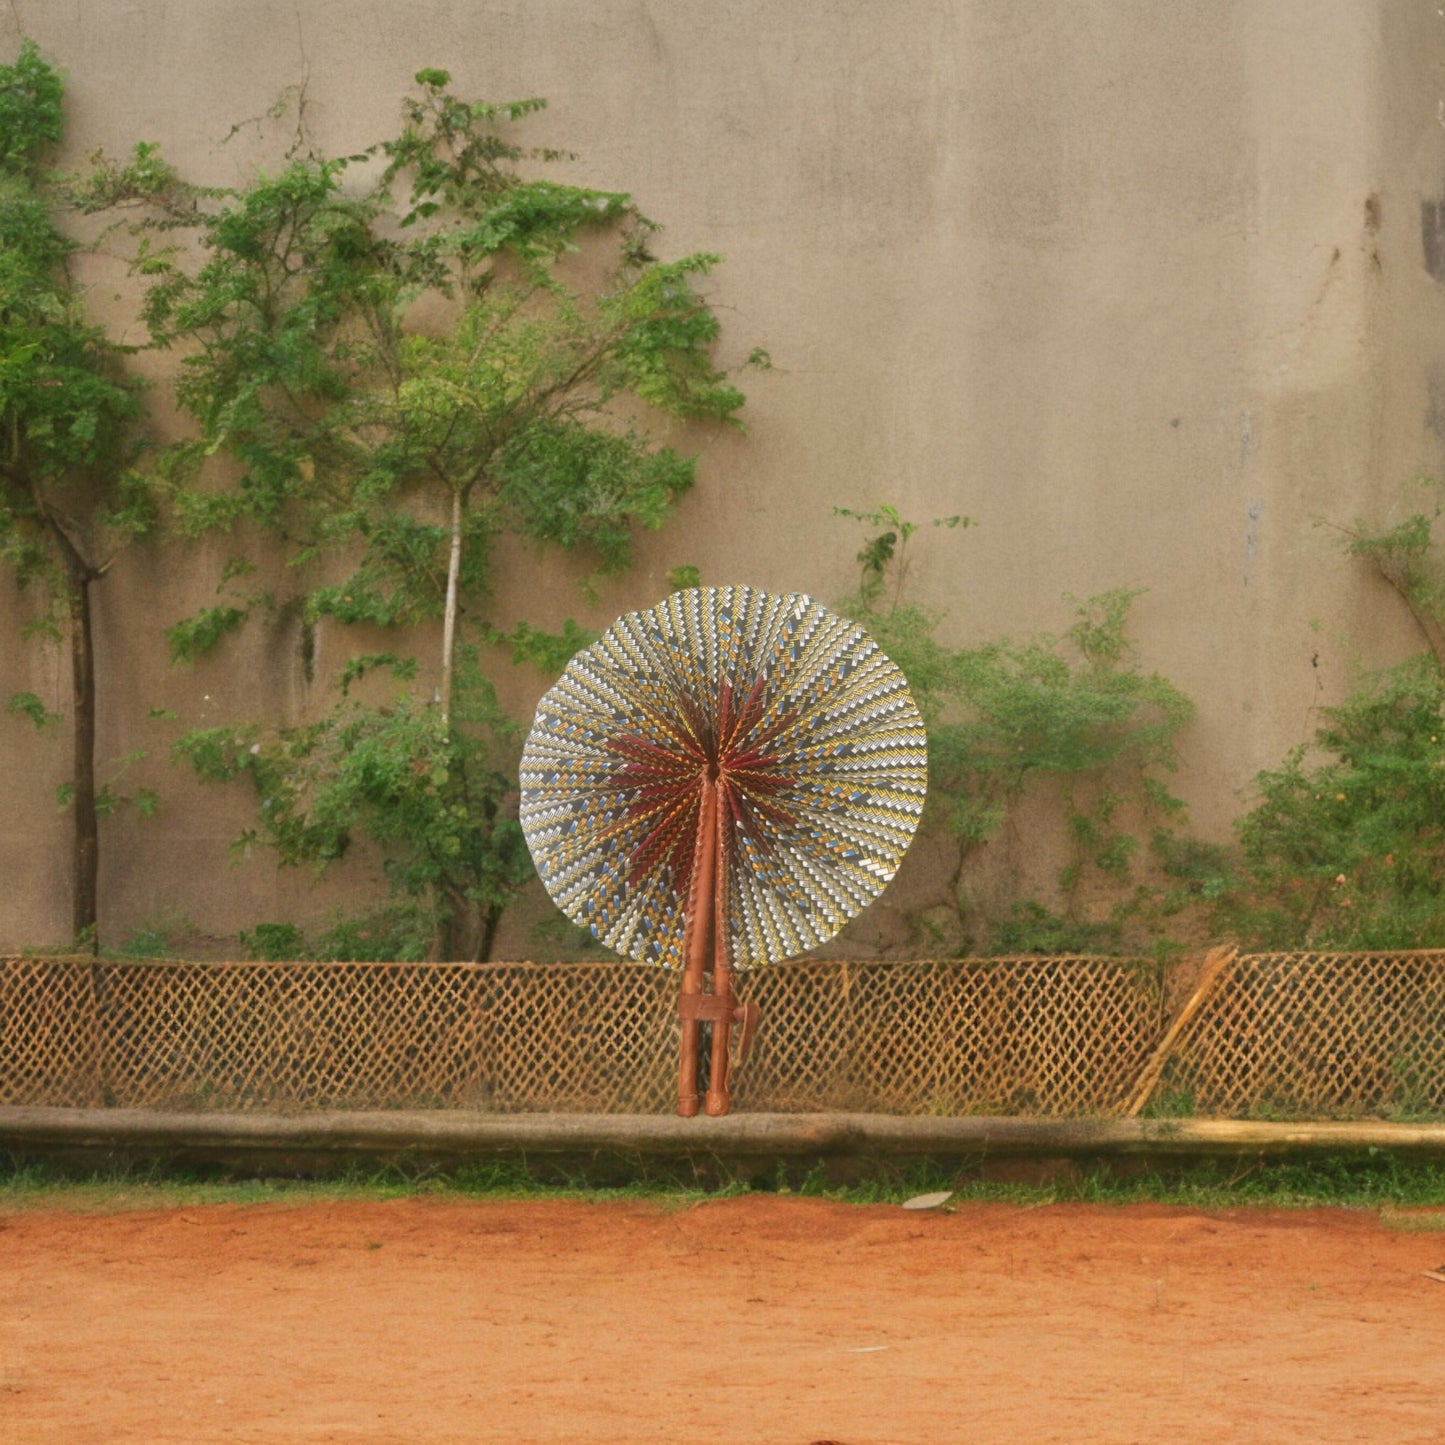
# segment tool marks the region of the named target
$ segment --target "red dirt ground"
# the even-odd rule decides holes
[[[648,1204],[399,1202],[207,1207],[100,1215],[25,1211],[0,1218],[0,1440],[6,1445],[193,1445],[211,1441],[434,1445],[440,1442],[737,1442],[741,1445],[937,1445],[967,1441],[1437,1442],[1445,1439],[1445,1284],[1422,1276],[1445,1260],[1445,1233],[1390,1230],[1372,1213],[1244,1211],[1215,1214],[1168,1207],[969,1206],[947,1215],[755,1195],[668,1212]]]

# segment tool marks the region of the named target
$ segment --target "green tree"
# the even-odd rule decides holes
[[[152,528],[154,517],[149,484],[138,468],[141,408],[137,385],[123,374],[123,351],[87,320],[70,268],[76,246],[54,223],[60,198],[46,179],[42,161],[61,137],[63,85],[59,75],[27,40],[13,65],[0,66],[0,554],[18,586],[39,595],[25,631],[65,641],[70,652],[71,776],[59,792],[73,813],[72,928],[76,941],[94,946],[98,923],[99,816],[118,801],[112,789],[97,785],[95,749],[97,703],[92,621],[95,589],[121,545]],[[34,693],[10,697],[7,708],[44,727],[58,721]],[[145,810],[155,805],[148,792],[136,798]]]
[[[588,552],[602,573],[627,567],[635,528],[659,526],[693,480],[694,462],[647,431],[647,415],[732,422],[744,399],[711,359],[719,322],[695,287],[717,259],[704,253],[664,262],[649,251],[656,229],[626,195],[528,177],[526,169],[557,154],[523,150],[512,128],[542,108],[539,100],[497,105],[458,99],[445,71],[420,71],[398,134],[354,156],[297,158],[240,190],[210,191],[184,185],[150,145],[91,176],[90,205],[142,204],[136,265],[147,282],[145,316],[156,344],[179,353],[177,395],[195,434],[164,458],[182,528],[250,530],[285,550],[307,623],[372,624],[409,633],[417,667],[385,718],[346,698],[321,729],[248,742],[266,757],[262,825],[284,862],[325,861],[361,832],[384,848],[401,888],[433,900],[439,950],[460,956],[486,950],[507,887],[516,885],[510,833],[500,828],[480,850],[458,842],[467,882],[416,869],[413,847],[385,818],[381,794],[325,786],[353,769],[355,729],[386,736],[406,717],[422,732],[392,741],[428,760],[426,772],[477,780],[464,799],[438,784],[437,802],[502,818],[495,780],[505,772],[504,732],[480,671],[465,665],[479,643],[507,642],[516,656],[554,664],[585,638],[576,627],[555,639],[526,624],[503,636],[489,621],[490,545],[503,534]],[[251,561],[240,550],[225,575],[235,594],[171,630],[176,657],[195,657],[242,623],[264,596],[243,591]],[[181,749],[195,760],[215,755],[200,743]]]

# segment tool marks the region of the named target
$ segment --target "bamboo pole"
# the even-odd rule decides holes
[[[1124,1111],[1125,1117],[1137,1117],[1157,1086],[1168,1058],[1183,1031],[1197,1015],[1213,992],[1226,970],[1238,957],[1238,948],[1232,945],[1223,945],[1210,950],[1206,955],[1199,981],[1194,991],[1174,1019],[1146,1066]]]

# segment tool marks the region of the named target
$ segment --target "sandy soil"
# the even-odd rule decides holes
[[[41,1211],[0,1217],[0,1439],[5,1445],[230,1442],[717,1442],[935,1445],[958,1441],[1445,1441],[1445,1285],[1421,1274],[1445,1260],[1445,1233],[1388,1229],[1374,1215],[1339,1211],[1204,1213],[1172,1208],[970,1206],[948,1215],[753,1195],[670,1212],[640,1204],[398,1202],[186,1209],[93,1216]]]

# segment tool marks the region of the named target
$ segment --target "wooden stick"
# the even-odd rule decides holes
[[[1238,947],[1230,945],[1213,948],[1206,956],[1199,981],[1193,993],[1176,1016],[1142,1073],[1129,1103],[1124,1111],[1126,1117],[1137,1117],[1157,1086],[1170,1053],[1183,1031],[1198,1013],[1213,991],[1229,965],[1238,957]]]
[[[726,907],[726,865],[722,834],[723,824],[722,807],[714,806],[715,817],[713,915],[713,995],[728,1002],[729,1008],[712,1026],[709,1088],[706,1097],[706,1113],[713,1117],[725,1116],[731,1110],[728,1082],[731,1033],[732,969],[728,946]]]
[[[701,994],[707,955],[711,940],[716,872],[717,796],[715,783],[703,774],[698,833],[684,929],[684,970],[680,991],[684,998]],[[678,1115],[693,1118],[700,1108],[697,1087],[699,1021],[695,1016],[682,1018],[678,1094]]]

